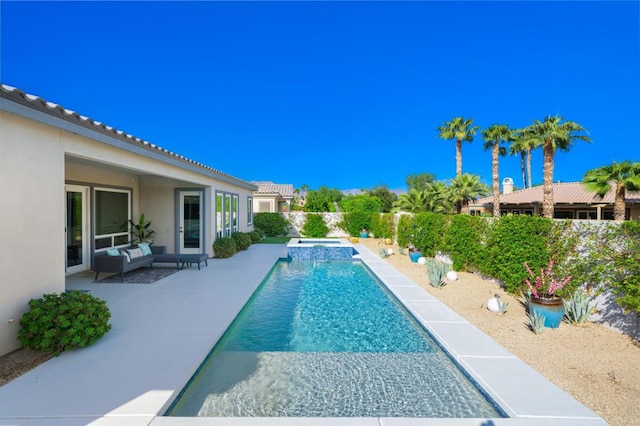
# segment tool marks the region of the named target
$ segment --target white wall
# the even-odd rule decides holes
[[[0,247],[0,347],[0,356],[21,346],[16,339],[22,314],[27,311],[27,304],[30,299],[41,297],[44,293],[64,292],[65,280],[65,226],[64,153],[58,130],[19,117],[8,112],[0,111],[0,192],[0,233],[2,240]]]

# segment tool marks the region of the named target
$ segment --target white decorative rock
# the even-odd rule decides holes
[[[387,255],[393,255],[394,253],[393,249],[392,248],[388,248],[387,251]]]
[[[447,272],[446,276],[449,281],[456,281],[458,278],[457,273],[454,271],[451,271]]]
[[[426,265],[427,261],[425,257],[420,257],[417,262],[421,265]]]
[[[493,297],[494,298],[490,298],[487,302],[487,306],[488,310],[492,312],[496,312],[496,313],[500,311],[498,300],[497,298]]]

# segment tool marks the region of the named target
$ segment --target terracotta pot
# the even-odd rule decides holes
[[[552,328],[558,328],[563,318],[565,310],[564,307],[563,299],[557,296],[547,297],[539,297],[537,298],[532,295],[529,300],[529,312],[544,316],[545,320],[544,323],[545,327]]]

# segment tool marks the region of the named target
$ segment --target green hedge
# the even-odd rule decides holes
[[[342,216],[342,221],[337,225],[352,236],[359,236],[362,229],[371,230],[373,221],[379,214],[375,213],[358,211],[344,213]]]
[[[305,220],[302,231],[303,235],[307,237],[318,238],[326,237],[329,231],[328,227],[324,221],[322,214],[317,214],[309,213],[305,215]]]
[[[254,227],[261,229],[265,234],[266,236],[273,237],[287,234],[288,221],[279,213],[258,212],[254,216]]]
[[[242,232],[235,232],[230,235],[235,241],[237,251],[247,250],[252,244],[252,239],[250,235],[246,233]]]
[[[216,258],[227,258],[231,257],[237,253],[237,247],[234,238],[230,237],[220,237],[213,242],[213,248],[214,254]]]
[[[453,270],[459,270],[472,271],[477,270],[477,265],[481,260],[481,254],[483,250],[483,241],[489,225],[488,221],[484,218],[476,216],[462,215],[453,215],[451,219],[445,235],[445,250],[450,256],[453,262]]]

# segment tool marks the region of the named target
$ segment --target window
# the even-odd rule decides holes
[[[223,195],[217,192],[216,197],[216,238],[219,238],[223,236],[223,214],[222,210],[223,202]]]
[[[216,192],[216,239],[225,236],[230,236],[233,232],[237,232],[239,229],[238,221],[239,215],[239,208],[238,195],[224,192]]]
[[[95,247],[96,251],[105,250],[109,248],[126,246],[130,243],[129,225],[131,206],[131,191],[100,188],[95,190]]]
[[[595,211],[578,211],[577,218],[577,219],[588,220],[595,220],[597,217],[597,212]]]
[[[557,219],[573,219],[574,217],[574,213],[573,211],[559,210],[555,210],[554,213],[554,218]]]
[[[253,223],[253,198],[251,197],[247,197],[247,225],[252,225]]]
[[[533,216],[533,212],[535,212],[531,209],[524,209],[523,212],[524,215]]]
[[[233,195],[232,198],[232,209],[231,213],[232,221],[232,232],[238,232],[239,230],[238,222],[239,210],[238,195]]]

